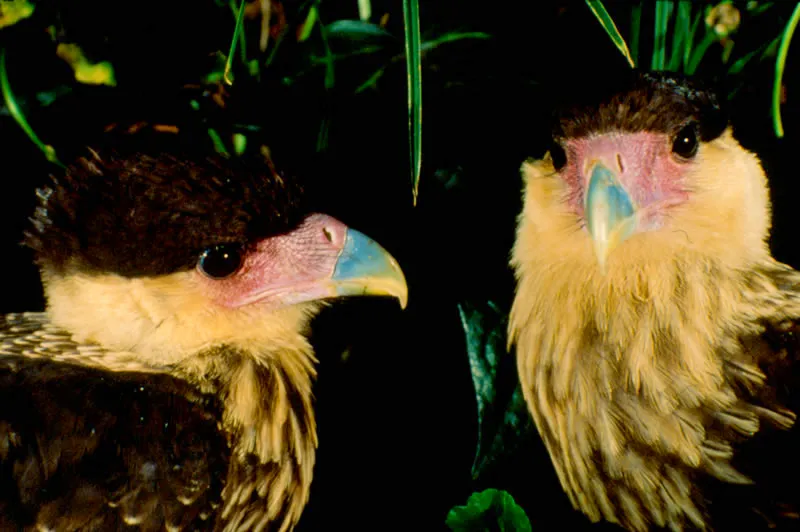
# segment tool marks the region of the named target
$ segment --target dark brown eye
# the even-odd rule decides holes
[[[220,244],[207,249],[201,254],[198,262],[198,266],[201,271],[209,277],[215,279],[223,279],[233,274],[238,271],[242,264],[242,250],[241,246],[234,244]]]
[[[553,141],[550,146],[549,151],[552,161],[552,163],[556,171],[560,171],[567,163],[567,155],[564,149],[559,142]]]
[[[674,139],[672,149],[673,153],[683,158],[688,159],[692,158],[696,155],[698,147],[698,141],[695,123],[691,123],[680,130]]]

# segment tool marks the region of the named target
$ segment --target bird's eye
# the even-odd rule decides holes
[[[567,163],[567,155],[564,149],[559,142],[553,141],[550,146],[549,151],[552,161],[552,163],[556,171],[560,171]]]
[[[242,250],[241,246],[233,244],[221,244],[210,247],[201,254],[198,262],[198,266],[201,271],[209,277],[215,279],[223,279],[235,273],[241,267],[242,261]]]
[[[685,159],[690,159],[696,155],[698,147],[698,142],[695,124],[692,123],[681,129],[675,137],[673,142],[672,149],[673,153]]]

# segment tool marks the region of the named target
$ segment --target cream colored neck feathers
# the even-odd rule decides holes
[[[54,325],[72,333],[75,343],[100,344],[106,351],[99,357],[69,360],[114,371],[136,370],[166,372],[193,382],[206,392],[218,395],[224,405],[223,424],[233,439],[234,452],[243,459],[251,453],[258,457],[264,469],[259,478],[244,480],[242,486],[227,486],[225,495],[226,505],[222,511],[226,519],[273,519],[280,514],[283,503],[288,502],[286,526],[297,520],[307,499],[312,476],[317,438],[313,409],[312,381],[316,375],[314,353],[305,335],[309,320],[320,309],[321,303],[301,304],[276,311],[259,308],[257,304],[239,309],[227,309],[214,306],[196,285],[193,271],[159,277],[130,279],[113,275],[55,274],[45,269],[42,274],[47,302],[47,314]],[[249,506],[250,496],[264,499],[258,511]]]
[[[662,230],[633,236],[610,255],[606,274],[600,272],[588,233],[565,204],[566,189],[548,159],[524,164],[525,196],[512,261],[519,282],[509,324],[510,343],[516,344],[519,374],[529,408],[553,460],[561,482],[574,505],[594,520],[602,518],[640,530],[647,530],[647,522],[692,521],[701,526],[703,520],[690,497],[690,480],[679,467],[651,457],[663,453],[687,468],[716,469],[721,479],[746,481],[730,467],[727,443],[707,440],[703,411],[729,409],[738,399],[725,379],[719,341],[753,318],[747,311],[752,289],[745,286],[742,272],[760,264],[772,264],[766,243],[770,215],[765,176],[756,157],[740,148],[728,129],[720,138],[702,145],[685,181],[691,192],[688,204],[675,208]]]

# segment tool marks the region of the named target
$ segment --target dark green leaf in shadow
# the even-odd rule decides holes
[[[421,139],[422,123],[421,48],[418,0],[403,0],[403,4],[408,94],[409,130],[409,147],[413,202],[416,206],[421,168],[421,153],[422,143]]]
[[[641,29],[642,7],[642,2],[640,1],[634,4],[631,8],[631,22],[630,49],[631,57],[634,66],[639,64],[639,53]]]
[[[471,302],[461,302],[458,307],[465,337],[471,373],[475,390],[478,421],[478,441],[472,469],[473,478],[478,479],[500,458],[511,453],[535,430],[520,388],[515,357],[507,351],[506,342],[507,314],[503,312],[492,302],[478,304]]]
[[[374,42],[372,41],[394,40],[394,36],[379,25],[364,21],[354,20],[337,20],[327,25],[328,35],[333,38]]]
[[[532,527],[530,521],[523,509],[517,504],[512,496],[506,491],[491,488],[480,492],[475,492],[469,498],[465,506],[455,506],[449,512],[446,519],[447,526],[455,532],[532,532]]]

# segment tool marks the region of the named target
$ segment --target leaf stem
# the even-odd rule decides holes
[[[0,88],[2,91],[5,104],[8,109],[10,114],[36,146],[44,153],[47,160],[62,167],[66,166],[57,158],[55,150],[53,147],[42,142],[33,130],[18,105],[10,86],[6,65],[6,51],[3,47],[0,51]]]
[[[773,86],[772,105],[773,122],[776,135],[779,139],[784,136],[784,132],[780,110],[782,86],[782,80],[790,42],[794,32],[800,19],[800,1],[796,6],[789,22],[783,33],[777,55],[775,67],[775,78]]]

